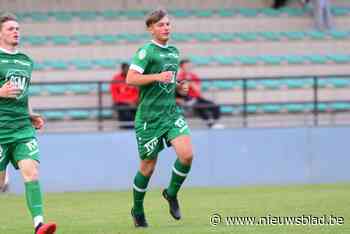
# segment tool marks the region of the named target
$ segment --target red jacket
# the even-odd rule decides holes
[[[178,79],[179,81],[186,80],[190,82],[189,90],[188,95],[188,96],[193,98],[197,98],[201,97],[201,82],[198,76],[194,73],[190,72],[186,73],[187,72],[180,71],[178,75]],[[191,83],[199,86],[199,88],[200,89],[196,90],[191,86]]]
[[[131,86],[125,83],[126,76],[122,76],[124,75],[121,73],[117,73],[119,74],[114,75],[112,80],[115,81],[120,81],[118,82],[112,82],[110,86],[110,90],[112,97],[113,103],[138,104],[138,100],[139,92],[137,87]]]

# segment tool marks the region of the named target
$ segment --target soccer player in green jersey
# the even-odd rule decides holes
[[[43,127],[44,121],[40,115],[33,113],[28,101],[28,92],[33,66],[33,61],[26,55],[17,51],[20,36],[19,27],[16,17],[10,14],[4,14],[0,16],[0,189],[5,183],[6,167],[10,163],[21,172],[25,186],[25,194],[28,208],[33,218],[34,226],[36,234],[51,234],[55,232],[57,224],[51,223],[44,224],[43,213],[43,205],[40,185],[38,180],[39,150],[34,128],[39,129]]]
[[[139,103],[135,119],[135,128],[139,154],[141,161],[139,170],[134,178],[133,189],[133,195],[134,203],[131,212],[135,226],[138,227],[147,227],[143,203],[148,183],[156,165],[158,155],[163,149],[165,144],[174,148],[177,155],[177,158],[172,169],[172,176],[168,187],[161,193],[169,205],[170,213],[174,219],[179,220],[181,216],[177,195],[179,190],[190,170],[192,162],[193,155],[191,139],[189,129],[180,109],[176,106],[175,93],[177,91],[185,94],[188,90],[188,84],[183,83],[179,84],[176,80],[176,77],[179,65],[179,52],[177,48],[168,44],[171,27],[169,18],[165,10],[156,10],[148,16],[145,23],[149,32],[151,33],[153,40],[139,49],[134,56],[127,77],[127,83],[133,85],[139,86],[140,92]]]

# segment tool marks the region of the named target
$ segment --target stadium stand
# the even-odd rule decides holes
[[[326,32],[312,30],[312,20],[309,16],[309,9],[302,9],[295,6],[283,8],[278,11],[268,8],[263,1],[253,0],[236,0],[204,1],[200,4],[196,1],[116,1],[88,2],[75,0],[51,2],[31,0],[24,2],[5,0],[0,5],[17,14],[24,29],[22,41],[23,50],[31,55],[36,60],[33,83],[44,82],[33,86],[31,90],[33,106],[42,112],[49,121],[48,131],[60,131],[65,122],[76,124],[78,130],[93,130],[101,125],[96,124],[97,120],[105,120],[102,126],[106,129],[114,129],[116,124],[110,111],[111,102],[108,90],[108,82],[121,62],[128,61],[139,46],[150,38],[144,31],[143,20],[147,11],[144,6],[150,9],[166,3],[174,19],[173,43],[179,47],[183,57],[188,57],[197,65],[196,72],[206,81],[202,83],[204,94],[222,105],[221,110],[227,117],[225,121],[232,127],[237,119],[237,125],[241,127],[241,115],[246,117],[250,127],[257,125],[262,121],[264,126],[279,116],[286,116],[284,123],[296,118],[298,123],[308,121],[317,109],[329,121],[343,120],[349,107],[349,78],[345,75],[350,74],[350,28],[350,2],[345,0],[335,0],[333,10],[337,30]],[[315,105],[315,87],[319,104]],[[315,75],[321,77],[315,86]],[[196,119],[193,119],[193,126],[197,126]],[[255,79],[265,77],[265,80]],[[84,82],[78,84],[71,82]]]

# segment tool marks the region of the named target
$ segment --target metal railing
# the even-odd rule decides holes
[[[350,103],[350,94],[344,99],[339,99],[335,98],[327,100],[320,99],[320,91],[329,88],[319,84],[321,80],[326,79],[335,81],[338,80],[349,80],[349,86],[345,85],[341,88],[350,88],[350,76],[344,75],[337,75],[335,76],[314,76],[292,77],[277,77],[247,78],[235,79],[231,78],[219,79],[202,79],[202,84],[209,81],[212,85],[215,82],[241,82],[241,85],[232,89],[232,92],[240,92],[241,96],[241,102],[238,102],[232,99],[232,103],[216,103],[221,106],[230,106],[236,110],[234,116],[241,116],[242,120],[242,127],[249,127],[248,122],[248,118],[253,115],[258,115],[261,113],[250,113],[248,110],[249,105],[276,104],[308,104],[312,103],[313,107],[310,113],[313,115],[313,126],[319,126],[319,114],[325,112],[319,109],[319,103],[333,103],[337,102]],[[306,87],[294,88],[285,90],[287,92],[291,94],[296,90],[309,90],[312,94],[312,100],[297,102],[284,101],[280,102],[276,101],[270,102],[252,102],[249,97],[251,93],[257,90],[248,86],[250,82],[254,81],[259,82],[267,80],[277,80],[281,82],[288,80],[298,80],[313,81]],[[84,110],[93,110],[97,111],[96,118],[99,132],[103,130],[103,124],[106,118],[104,118],[103,113],[104,110],[111,110],[113,107],[104,105],[106,93],[109,93],[109,90],[105,88],[112,82],[104,81],[88,81],[84,82],[60,82],[32,83],[33,86],[40,85],[38,86],[49,85],[70,85],[74,84],[85,85],[94,85],[97,89],[87,95],[95,95],[97,100],[97,105],[89,107],[82,108],[78,106],[73,108],[59,108],[39,109],[39,111],[45,111],[49,110],[54,111],[62,111],[75,109]],[[215,93],[220,92],[220,90],[209,88],[205,93]],[[327,113],[336,113],[340,111],[350,111],[350,110],[331,110]],[[272,90],[284,91],[281,87]],[[267,88],[262,90],[267,92],[271,91],[271,89]],[[334,88],[335,93],[340,89]],[[283,113],[275,113],[277,115]],[[213,101],[216,101],[214,97]]]

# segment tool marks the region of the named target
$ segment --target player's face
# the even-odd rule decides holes
[[[156,41],[161,43],[165,43],[169,40],[171,27],[169,18],[166,16],[156,23],[152,25],[151,25],[149,29],[151,33]]]
[[[18,45],[19,43],[20,36],[19,25],[16,21],[5,21],[7,22],[3,23],[0,31],[0,40],[3,45],[10,46],[14,47]]]

